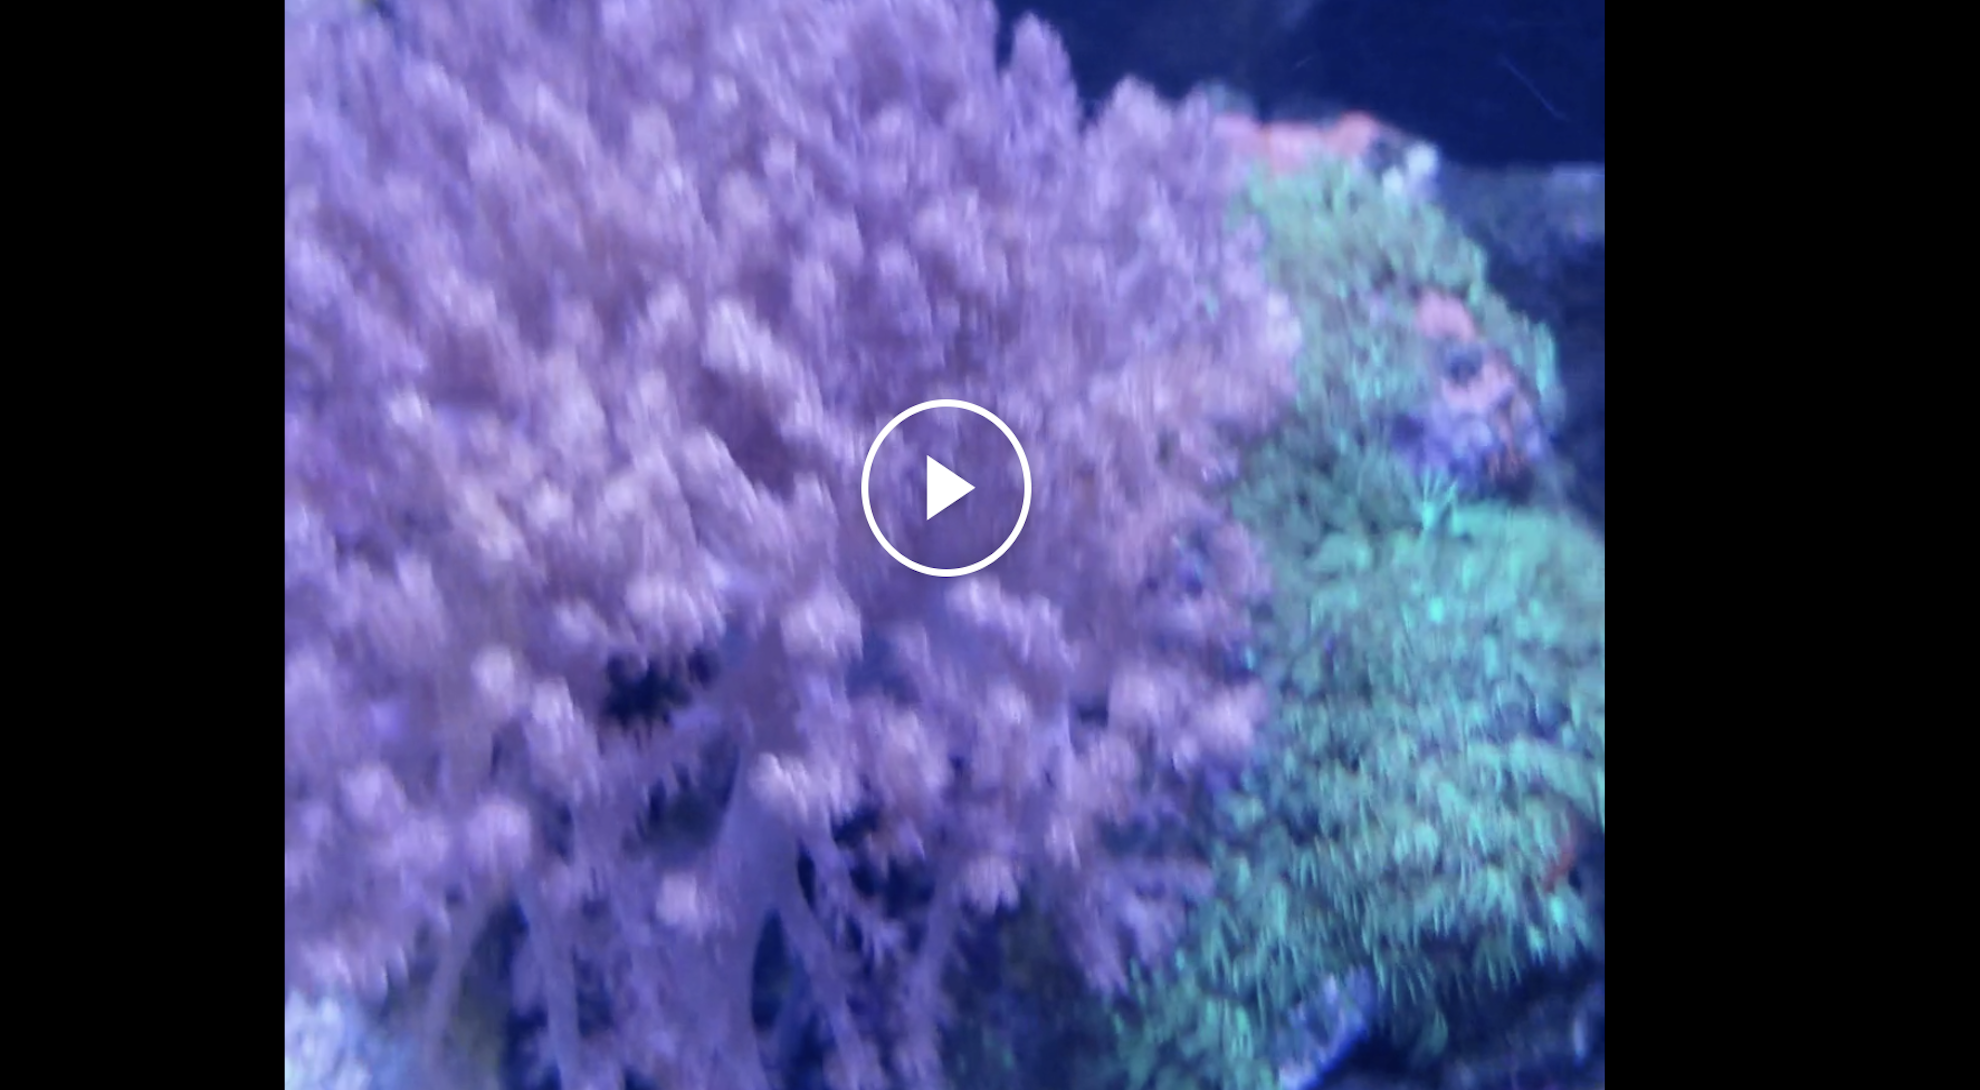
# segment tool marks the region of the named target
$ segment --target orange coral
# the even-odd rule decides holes
[[[1565,814],[1562,831],[1557,842],[1557,847],[1548,867],[1539,878],[1538,887],[1543,892],[1551,892],[1579,865],[1582,845],[1587,832],[1585,822],[1570,810]]]
[[[1483,342],[1474,317],[1462,300],[1432,289],[1419,297],[1415,314],[1415,328],[1427,339],[1440,346],[1431,356],[1436,370],[1436,394],[1429,421],[1443,436],[1477,436],[1486,477],[1497,485],[1510,485],[1524,480],[1532,468],[1528,454],[1529,439],[1539,424],[1531,390],[1503,352]]]
[[[1320,156],[1366,163],[1377,148],[1397,138],[1397,134],[1371,115],[1352,110],[1324,123],[1297,121],[1262,122],[1241,115],[1221,115],[1216,122],[1218,130],[1243,159],[1260,164],[1274,174],[1294,173]]]

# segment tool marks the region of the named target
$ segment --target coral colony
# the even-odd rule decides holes
[[[1054,33],[1021,18],[1000,63],[990,0],[624,0],[561,4],[410,0],[287,22],[285,46],[285,981],[291,997],[290,1077],[358,1033],[326,996],[399,1020],[434,1055],[495,992],[495,1036],[526,1041],[511,1078],[573,1090],[1037,1085],[1231,1088],[1312,1086],[1358,1041],[1384,1031],[1433,1056],[1478,992],[1601,952],[1599,903],[1566,875],[1604,822],[1602,546],[1544,498],[1560,401],[1551,340],[1492,293],[1480,254],[1425,196],[1433,161],[1362,117],[1323,131],[1219,119],[1205,97],[1170,103],[1131,81],[1085,115]],[[927,500],[914,458],[868,457],[888,421],[929,399],[966,400],[1007,426],[1026,456],[1021,534],[997,504],[1007,439],[970,417],[909,433],[962,489]],[[995,562],[955,579],[910,570],[877,543],[927,557],[1012,538]],[[1080,1027],[1079,1061],[1025,1073],[1071,1027]]]

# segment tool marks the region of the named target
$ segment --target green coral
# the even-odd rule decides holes
[[[1274,1037],[1326,980],[1371,971],[1393,1028],[1427,1058],[1441,1050],[1451,1022],[1472,998],[1507,986],[1528,966],[1565,963],[1602,942],[1597,922],[1558,868],[1582,827],[1600,832],[1605,731],[1603,565],[1600,543],[1559,515],[1462,504],[1429,533],[1408,524],[1381,534],[1346,527],[1280,544],[1278,612],[1265,665],[1281,699],[1266,756],[1223,806],[1213,850],[1219,875],[1218,897],[1199,910],[1174,972],[1140,982],[1143,1006],[1128,1029],[1128,1051],[1143,1071],[1164,1076],[1135,1086],[1267,1087],[1273,1084]]]
[[[1203,846],[1218,874],[1218,895],[1199,908],[1171,966],[1136,977],[1132,1001],[1117,1012],[1118,1056],[1128,1086],[1158,1090],[1272,1090],[1282,1065],[1297,1065],[1330,984],[1371,974],[1388,1029],[1425,1059],[1439,1054],[1475,999],[1504,988],[1529,967],[1563,964],[1601,945],[1599,918],[1561,874],[1578,837],[1603,830],[1605,583],[1602,543],[1564,513],[1469,500],[1451,481],[1417,476],[1389,453],[1385,427],[1425,397],[1424,339],[1413,328],[1413,301],[1428,289],[1465,301],[1486,340],[1504,349],[1551,405],[1558,395],[1548,334],[1510,311],[1486,286],[1483,256],[1433,208],[1389,193],[1348,167],[1324,165],[1293,180],[1256,183],[1249,198],[1267,230],[1273,276],[1298,304],[1306,330],[1300,412],[1251,460],[1235,503],[1272,555],[1277,597],[1255,657],[1279,699],[1256,766],[1218,804]]]

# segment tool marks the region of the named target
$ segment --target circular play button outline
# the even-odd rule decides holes
[[[895,560],[918,573],[938,577],[959,577],[975,573],[995,562],[1014,544],[1025,525],[1032,497],[1032,479],[1027,457],[1012,429],[996,415],[976,404],[956,399],[935,399],[912,406],[895,416],[879,433],[870,447],[864,463],[861,482],[861,496],[866,519],[870,529],[884,550]],[[1017,455],[1022,474],[1024,494],[1021,509],[1014,528],[1000,546],[988,556],[972,564],[957,568],[936,568],[913,561],[898,550],[882,532],[874,515],[870,497],[870,478],[874,462],[881,445],[904,421],[924,411],[937,408],[961,409],[975,414],[991,422],[1011,444]]]

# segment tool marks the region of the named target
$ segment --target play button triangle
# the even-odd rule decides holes
[[[930,519],[973,490],[974,486],[931,457],[926,457],[926,519]]]

